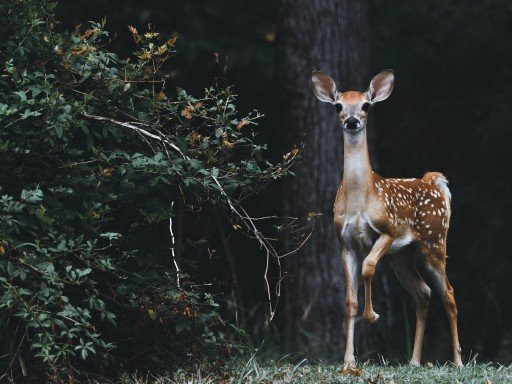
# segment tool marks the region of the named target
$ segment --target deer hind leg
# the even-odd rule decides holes
[[[378,320],[379,316],[373,309],[371,296],[372,292],[371,287],[371,281],[377,265],[378,261],[382,258],[393,242],[393,238],[391,236],[383,234],[378,238],[368,256],[364,259],[362,273],[364,279],[365,291],[365,306],[363,314],[363,320],[366,322],[373,323]]]
[[[358,286],[359,282],[357,257],[354,251],[343,248],[342,260],[346,284],[346,349],[344,359],[344,364],[353,366],[355,365],[354,348],[354,332],[355,320],[358,310]]]
[[[410,363],[416,366],[420,365],[424,333],[429,306],[431,295],[431,290],[415,269],[415,256],[402,252],[390,256],[390,262],[401,284],[404,288],[412,297],[416,306],[416,326],[413,351]]]
[[[457,320],[457,314],[458,312],[453,289],[446,274],[446,255],[444,250],[440,249],[428,250],[423,250],[422,252],[425,258],[426,271],[430,276],[435,289],[439,294],[443,302],[449,321],[452,341],[453,353],[453,363],[459,367],[463,366],[461,356],[461,350],[459,342]]]

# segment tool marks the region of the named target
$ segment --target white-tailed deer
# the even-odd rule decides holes
[[[456,366],[462,366],[457,326],[457,309],[453,291],[446,274],[446,241],[451,212],[450,203],[451,195],[447,185],[447,179],[440,173],[427,173],[420,179],[383,178],[372,171],[367,147],[366,128],[368,112],[374,103],[385,100],[392,93],[394,82],[394,71],[386,70],[374,77],[366,92],[347,91],[342,93],[338,91],[335,82],[324,73],[314,72],[312,78],[314,93],[319,100],[333,104],[339,115],[339,122],[343,132],[344,148],[344,165],[343,178],[335,199],[334,208],[334,219],[335,229],[342,246],[342,259],[346,282],[346,350],[344,359],[346,364],[355,364],[354,351],[354,327],[358,306],[359,265],[361,260],[365,291],[365,305],[362,319],[367,322],[374,323],[380,317],[373,311],[371,293],[371,281],[378,262],[385,254],[390,254],[391,264],[400,282],[413,298],[416,306],[416,329],[411,364],[420,365],[422,344],[431,291],[416,269],[417,263],[421,263],[433,286],[442,298],[450,324],[453,349],[453,361]],[[415,246],[417,254],[409,255],[395,252],[412,242]]]

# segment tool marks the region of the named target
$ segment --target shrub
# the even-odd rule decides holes
[[[271,181],[288,173],[296,152],[275,165],[264,158],[266,146],[257,144],[252,129],[260,115],[256,112],[241,117],[237,112],[232,88],[208,88],[199,99],[172,85],[169,60],[174,54],[175,38],[165,39],[152,29],[142,33],[130,26],[136,52],[125,60],[108,50],[109,35],[101,22],[70,32],[59,32],[53,14],[56,3],[35,0],[1,1],[0,20],[3,29],[0,44],[0,125],[0,366],[7,377],[46,375],[53,380],[72,379],[79,370],[99,370],[117,362],[126,365],[148,353],[155,362],[164,359],[167,365],[186,360],[216,359],[228,353],[237,345],[221,317],[214,297],[194,282],[194,258],[207,241],[202,236],[209,217],[222,210],[235,221],[234,229],[254,231],[239,202]]]

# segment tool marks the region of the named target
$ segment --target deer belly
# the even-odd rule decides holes
[[[413,241],[413,236],[410,230],[405,230],[405,231],[397,236],[394,240],[387,253],[391,253],[395,252],[400,249],[409,244]]]

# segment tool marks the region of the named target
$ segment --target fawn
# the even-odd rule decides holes
[[[441,173],[433,172],[427,173],[420,179],[383,178],[371,170],[366,134],[368,112],[374,103],[387,99],[394,88],[394,72],[386,69],[373,78],[366,92],[349,91],[339,92],[334,81],[323,72],[313,72],[312,79],[314,93],[319,100],[333,104],[336,108],[343,133],[344,149],[344,163],[343,178],[335,199],[334,208],[334,222],[336,233],[342,246],[342,261],[346,283],[346,341],[345,364],[354,365],[354,327],[358,306],[359,260],[363,260],[362,268],[365,290],[365,305],[362,319],[373,324],[380,316],[373,311],[371,295],[371,281],[378,262],[385,254],[390,254],[390,262],[401,284],[412,297],[416,306],[416,327],[413,352],[410,364],[420,365],[423,337],[431,294],[431,290],[417,271],[415,263],[421,263],[433,287],[441,295],[450,325],[454,357],[452,362],[457,366],[462,366],[461,351],[458,338],[457,319],[457,308],[453,291],[446,274],[446,241],[451,212],[450,205],[451,196],[447,180]],[[395,252],[411,243],[415,245],[416,255],[409,255]]]

